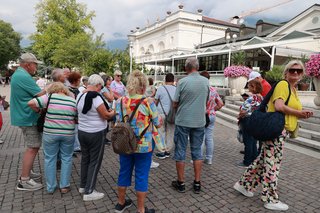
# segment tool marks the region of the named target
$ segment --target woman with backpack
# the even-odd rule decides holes
[[[253,191],[255,191],[258,185],[262,184],[262,194],[261,199],[264,203],[264,207],[271,210],[280,210],[284,211],[289,208],[287,204],[280,202],[277,190],[278,180],[281,162],[283,157],[283,146],[287,136],[296,137],[299,126],[298,125],[298,118],[302,118],[307,119],[314,115],[312,111],[303,109],[296,90],[296,85],[303,76],[305,69],[303,63],[297,60],[291,61],[285,66],[283,74],[284,80],[280,81],[274,88],[274,90],[270,98],[266,94],[265,101],[269,99],[268,103],[267,112],[282,112],[285,116],[285,124],[281,135],[271,140],[263,141],[261,151],[259,155],[247,169],[238,182],[234,185],[234,189],[247,197],[254,197]]]
[[[146,76],[138,70],[135,70],[129,75],[127,83],[127,88],[129,95],[121,98],[116,102],[117,122],[121,121],[132,114],[136,107],[138,107],[130,124],[136,136],[140,136],[135,152],[132,154],[120,154],[120,168],[118,180],[118,203],[115,207],[115,212],[122,212],[133,204],[131,199],[125,199],[127,187],[131,186],[131,181],[133,170],[135,170],[135,187],[137,199],[137,204],[138,212],[152,213],[156,211],[153,209],[149,209],[144,206],[145,201],[148,189],[148,182],[150,167],[152,160],[152,155],[155,145],[159,150],[164,150],[164,144],[157,130],[162,125],[162,121],[158,115],[156,106],[152,99],[145,97],[145,93],[148,83]]]

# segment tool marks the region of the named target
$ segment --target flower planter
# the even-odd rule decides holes
[[[320,107],[320,78],[314,78],[313,81],[315,88],[317,96],[314,98],[314,101],[315,105]]]
[[[241,76],[239,77],[229,77],[228,79],[228,83],[231,90],[231,92],[233,95],[237,94],[241,94],[243,91],[248,79],[246,78],[248,77]]]

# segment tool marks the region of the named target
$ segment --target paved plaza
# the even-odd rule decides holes
[[[215,132],[215,147],[214,162],[212,166],[204,165],[202,176],[202,191],[199,195],[192,192],[193,168],[188,154],[186,169],[186,193],[182,194],[177,192],[171,188],[170,184],[176,177],[175,162],[169,158],[162,160],[154,159],[161,164],[158,168],[150,170],[149,191],[147,198],[146,207],[154,208],[159,212],[263,212],[270,212],[264,208],[259,195],[261,188],[253,198],[247,198],[241,195],[232,188],[245,169],[234,165],[244,157],[239,152],[244,146],[236,141],[236,131],[216,123]],[[71,180],[71,192],[63,195],[57,190],[53,195],[47,193],[45,189],[32,192],[16,191],[17,179],[20,173],[24,148],[24,144],[20,128],[10,126],[8,110],[4,114],[4,126],[0,136],[5,142],[0,145],[0,213],[13,212],[55,212],[59,213],[66,212],[113,212],[117,199],[117,188],[116,184],[119,166],[118,156],[112,150],[111,146],[106,145],[104,158],[97,182],[97,190],[105,193],[105,197],[101,200],[88,202],[84,202],[78,191],[80,179],[80,163],[81,155],[73,159],[73,168]],[[279,189],[280,199],[289,205],[289,212],[320,212],[320,159],[316,158],[285,148],[279,183]],[[44,165],[42,149],[36,159],[34,170],[43,174]],[[133,186],[128,191],[128,195],[135,203],[127,212],[136,212],[136,199]],[[5,90],[1,87],[1,94]],[[41,183],[45,183],[43,176]]]

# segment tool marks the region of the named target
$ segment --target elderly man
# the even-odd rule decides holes
[[[249,77],[248,82],[249,82],[255,79],[259,80],[261,82],[263,89],[261,93],[261,94],[264,98],[270,90],[271,89],[271,85],[264,79],[261,76],[261,74],[255,71],[252,71],[249,75]]]
[[[176,166],[178,178],[177,180],[172,182],[172,186],[179,192],[185,192],[185,180],[184,173],[186,153],[189,137],[190,141],[191,154],[193,162],[195,177],[193,184],[193,190],[196,194],[200,193],[201,187],[200,180],[202,165],[202,159],[201,146],[203,142],[205,126],[206,120],[205,122],[206,103],[209,93],[209,81],[198,73],[199,63],[197,59],[192,56],[185,61],[185,69],[188,75],[179,81],[173,101],[174,101],[174,105],[177,109],[175,120],[175,130],[174,137],[175,149],[174,158],[176,162]]]
[[[18,182],[17,189],[19,190],[34,191],[42,188],[42,184],[35,182],[34,179],[40,179],[41,175],[33,172],[32,169],[35,158],[41,145],[42,140],[41,135],[37,130],[37,124],[38,114],[33,111],[27,104],[34,96],[40,96],[46,93],[41,90],[32,77],[36,73],[38,64],[43,62],[38,61],[36,57],[31,53],[23,53],[20,58],[20,66],[14,73],[11,80],[11,97],[10,101],[11,105],[10,109],[11,125],[20,127],[27,147],[22,162],[22,172]]]

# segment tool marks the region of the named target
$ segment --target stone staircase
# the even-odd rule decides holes
[[[299,128],[300,126],[298,137],[294,139],[289,139],[288,142],[306,148],[319,152],[320,152],[320,110],[312,109],[314,113],[314,116],[308,119],[303,119],[299,120]],[[227,126],[236,130],[238,129],[237,121],[237,116],[239,112],[239,108],[242,103],[240,100],[240,96],[231,97],[230,95],[225,98],[225,106],[217,113],[217,117],[216,121],[221,124]]]

